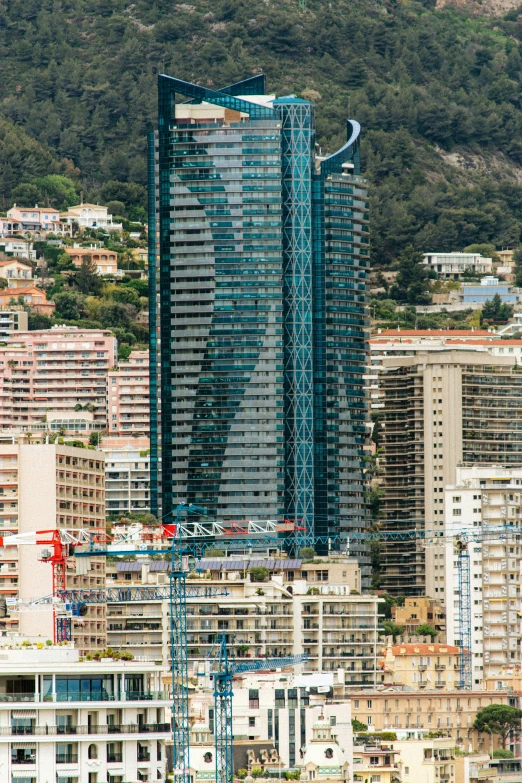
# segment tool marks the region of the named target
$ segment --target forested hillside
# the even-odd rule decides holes
[[[145,203],[145,134],[155,119],[156,75],[161,70],[212,86],[221,86],[262,70],[267,74],[269,89],[280,94],[295,92],[316,101],[320,146],[331,151],[344,140],[345,118],[359,119],[363,128],[363,166],[373,186],[372,238],[374,263],[390,264],[409,243],[420,249],[456,250],[474,242],[492,242],[498,246],[518,245],[522,226],[522,20],[515,9],[499,19],[472,17],[452,8],[435,10],[435,0],[307,0],[305,10],[294,0],[195,0],[177,4],[167,0],[12,0],[0,3],[0,111],[0,192],[6,205],[39,196],[60,206],[64,196],[40,184],[44,174],[61,174],[71,179],[75,192],[91,199],[120,202],[126,217],[139,218]]]

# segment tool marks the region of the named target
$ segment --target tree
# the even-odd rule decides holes
[[[300,551],[300,557],[304,560],[311,560],[315,557],[316,553],[314,549],[311,547],[303,547]]]
[[[411,304],[429,304],[431,301],[431,295],[426,292],[426,288],[429,272],[426,265],[422,264],[423,256],[410,245],[404,250],[399,259],[399,270],[396,281],[390,290],[390,295],[399,302],[405,302]]]
[[[382,629],[379,633],[381,635],[392,636],[394,640],[404,634],[405,627],[397,624],[390,620],[385,620],[382,624]]]
[[[78,289],[82,294],[98,296],[101,292],[101,281],[97,271],[97,268],[90,253],[82,257],[81,265],[74,277],[74,281]]]
[[[473,726],[474,729],[480,732],[486,732],[491,735],[495,734],[499,737],[502,747],[505,748],[509,736],[511,735],[515,738],[519,737],[522,732],[521,726],[522,716],[522,710],[508,705],[498,704],[491,704],[479,711],[476,716]]]
[[[56,295],[54,299],[56,307],[55,312],[56,316],[65,320],[78,320],[82,317],[83,309],[83,297],[73,292],[64,292]]]
[[[381,601],[378,606],[379,613],[384,615],[385,619],[392,619],[392,607],[397,606],[403,606],[405,601],[405,596],[393,596],[386,593],[380,596]]]
[[[352,718],[351,722],[352,724],[352,729],[353,733],[367,732],[368,730],[368,726],[363,723],[356,718]]]
[[[250,576],[252,582],[266,582],[268,579],[270,573],[268,568],[261,566],[254,566],[249,570]]]
[[[501,297],[497,292],[492,299],[485,302],[483,307],[481,317],[484,324],[502,324],[507,322],[513,314],[513,307],[507,303],[503,303]]]
[[[421,624],[417,629],[417,634],[421,636],[431,636],[432,640],[436,637],[438,632],[434,627],[429,624]]]

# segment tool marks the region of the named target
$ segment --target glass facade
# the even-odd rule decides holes
[[[151,472],[153,513],[167,515],[180,500],[207,507],[219,520],[302,518],[310,532],[329,534],[365,525],[362,461],[366,406],[362,383],[366,357],[365,282],[368,248],[366,184],[358,176],[359,125],[349,123],[350,141],[334,155],[322,160],[315,158],[314,104],[290,96],[276,99],[264,94],[264,77],[259,76],[215,92],[166,76],[159,76],[159,131],[149,141],[149,252],[151,316]],[[190,101],[176,103],[176,92]]]

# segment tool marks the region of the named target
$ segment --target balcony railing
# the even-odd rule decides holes
[[[123,759],[123,754],[120,750],[120,752],[109,752],[108,750],[107,755],[107,763],[121,763]]]
[[[150,751],[146,749],[138,749],[137,756],[137,761],[147,762],[150,761],[151,757],[150,755]]]
[[[168,733],[171,729],[170,724],[166,723],[152,723],[150,724],[96,725],[60,726],[16,726],[12,727],[4,726],[0,726],[0,736],[22,735],[39,736],[70,735],[88,735],[121,734]]]

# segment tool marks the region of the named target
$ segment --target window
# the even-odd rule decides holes
[[[24,748],[12,747],[11,752],[11,762],[13,765],[22,764],[36,764],[36,747],[26,747]]]
[[[353,701],[353,708],[355,709],[359,709],[359,700],[357,699]]]
[[[452,514],[453,512],[453,516],[461,516],[461,509],[454,508]]]
[[[98,750],[97,745],[93,744],[91,744],[88,748],[88,759],[98,759]]]
[[[249,727],[255,727],[256,725],[256,718],[254,717],[249,717]]]
[[[373,766],[378,766],[380,762],[379,756],[370,756],[370,765]]]
[[[368,725],[372,725],[372,716],[367,716],[367,723]]]
[[[372,709],[372,700],[367,700],[367,709]]]
[[[249,709],[259,709],[259,689],[249,689]],[[277,690],[276,693],[277,695]]]
[[[284,708],[285,706],[285,693],[284,689],[275,689],[275,707],[278,708]]]
[[[461,496],[453,496],[452,501],[453,499],[453,503],[460,503],[461,501]]]

